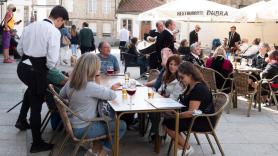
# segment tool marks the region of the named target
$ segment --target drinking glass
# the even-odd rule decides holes
[[[154,91],[155,93],[154,89],[155,88],[148,88],[148,99],[154,98]]]
[[[133,96],[136,92],[136,81],[134,80],[130,80],[128,84],[127,91],[127,93],[130,97],[130,105],[134,105],[133,101],[132,103],[132,98]]]
[[[126,72],[124,75],[125,79],[125,83],[128,83],[129,82],[130,74],[131,73]]]

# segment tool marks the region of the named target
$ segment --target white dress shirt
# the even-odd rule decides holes
[[[58,61],[59,55],[61,32],[51,23],[47,21],[39,21],[33,23],[29,25],[24,28],[23,32],[18,44],[17,49],[18,53],[22,56],[24,54],[28,56],[35,57],[46,57],[47,61],[46,66],[50,69],[54,68],[56,64]]]
[[[125,41],[125,42],[129,41],[129,32],[126,28],[122,28],[119,33],[120,33],[120,41]]]
[[[244,52],[242,56],[250,57],[251,56],[256,55],[259,50],[259,45],[253,45],[247,49],[245,53]]]

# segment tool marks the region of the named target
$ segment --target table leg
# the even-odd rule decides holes
[[[138,113],[139,125],[140,129],[139,130],[139,134],[143,137],[145,134],[145,120],[146,116],[145,113]]]
[[[114,142],[114,154],[112,155],[117,156],[119,156],[119,130],[120,118],[120,114],[116,114],[115,117],[115,128],[114,132],[115,130],[115,133],[114,137],[115,135]]]
[[[233,96],[235,97],[233,97],[234,101],[233,104],[233,108],[237,108],[237,93],[235,92]]]
[[[175,126],[175,136],[176,140],[175,138],[174,151],[174,156],[177,156],[178,143],[179,131],[179,113],[180,112],[176,111],[176,115]]]

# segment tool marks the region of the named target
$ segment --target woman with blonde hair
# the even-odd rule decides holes
[[[226,52],[224,48],[222,47],[218,47],[215,51],[212,57],[207,60],[206,65],[207,68],[211,68],[217,71],[223,75],[224,77],[228,77],[228,76],[233,70],[233,66],[231,62],[227,59],[226,58]],[[216,80],[217,88],[219,88],[220,89],[224,83],[225,80],[220,76],[218,75],[216,75]],[[225,88],[229,86],[230,86],[230,82],[227,82]]]
[[[98,58],[95,54],[90,53],[86,53],[81,56],[74,68],[69,81],[62,89],[60,93],[61,97],[69,100],[69,107],[75,112],[84,118],[89,119],[97,117],[97,106],[99,100],[114,100],[116,97],[115,91],[119,86],[119,84],[115,84],[110,87],[112,88],[107,88],[101,85],[100,84],[99,72],[100,70],[100,62]],[[72,125],[74,134],[77,138],[81,138],[89,124],[86,122],[84,122],[75,117],[70,117],[70,121]],[[95,122],[90,129],[87,135],[87,138],[93,138],[107,134],[106,130],[107,128],[104,122]],[[111,150],[112,146],[108,140],[104,140],[101,142],[103,147],[100,151],[94,146],[92,150],[100,156],[107,156],[107,151]],[[121,122],[119,131],[122,138],[126,130],[126,124],[123,122]],[[110,130],[114,130],[115,126],[115,121],[109,121]],[[112,136],[115,135],[111,132]]]

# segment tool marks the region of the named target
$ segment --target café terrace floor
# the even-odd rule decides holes
[[[278,152],[278,111],[274,108],[263,107],[261,113],[252,108],[251,117],[246,117],[247,106],[246,102],[243,98],[239,103],[239,108],[232,110],[230,114],[223,113],[221,120],[217,128],[217,134],[224,150],[225,154],[228,156],[276,156]],[[47,156],[49,152],[43,152],[36,154],[30,154],[29,151],[32,140],[30,130],[22,132],[15,128],[14,125],[17,119],[20,108],[19,106],[7,114],[6,111],[22,99],[25,88],[26,88],[18,78],[16,73],[17,63],[9,64],[3,64],[3,58],[1,54],[0,61],[0,113],[0,156]],[[155,154],[153,151],[153,144],[148,143],[147,137],[140,137],[137,132],[128,131],[120,143],[120,156],[153,156],[157,155],[162,156],[166,155],[169,143],[169,136],[166,143],[162,145],[160,154]],[[194,156],[206,156],[213,155],[205,136],[199,135],[201,146],[197,145],[195,140],[192,136],[189,143],[194,147],[195,151]],[[134,78],[138,77],[139,68],[129,68],[128,70]],[[49,125],[42,138],[48,139],[52,131]],[[65,156],[69,155],[73,148],[71,144],[66,145],[66,152]],[[116,55],[119,59],[119,51],[117,48],[113,48],[112,53]],[[221,155],[215,143],[216,155]],[[43,114],[47,113],[47,108],[44,104],[43,109]],[[84,150],[79,152],[80,156],[84,156]]]

